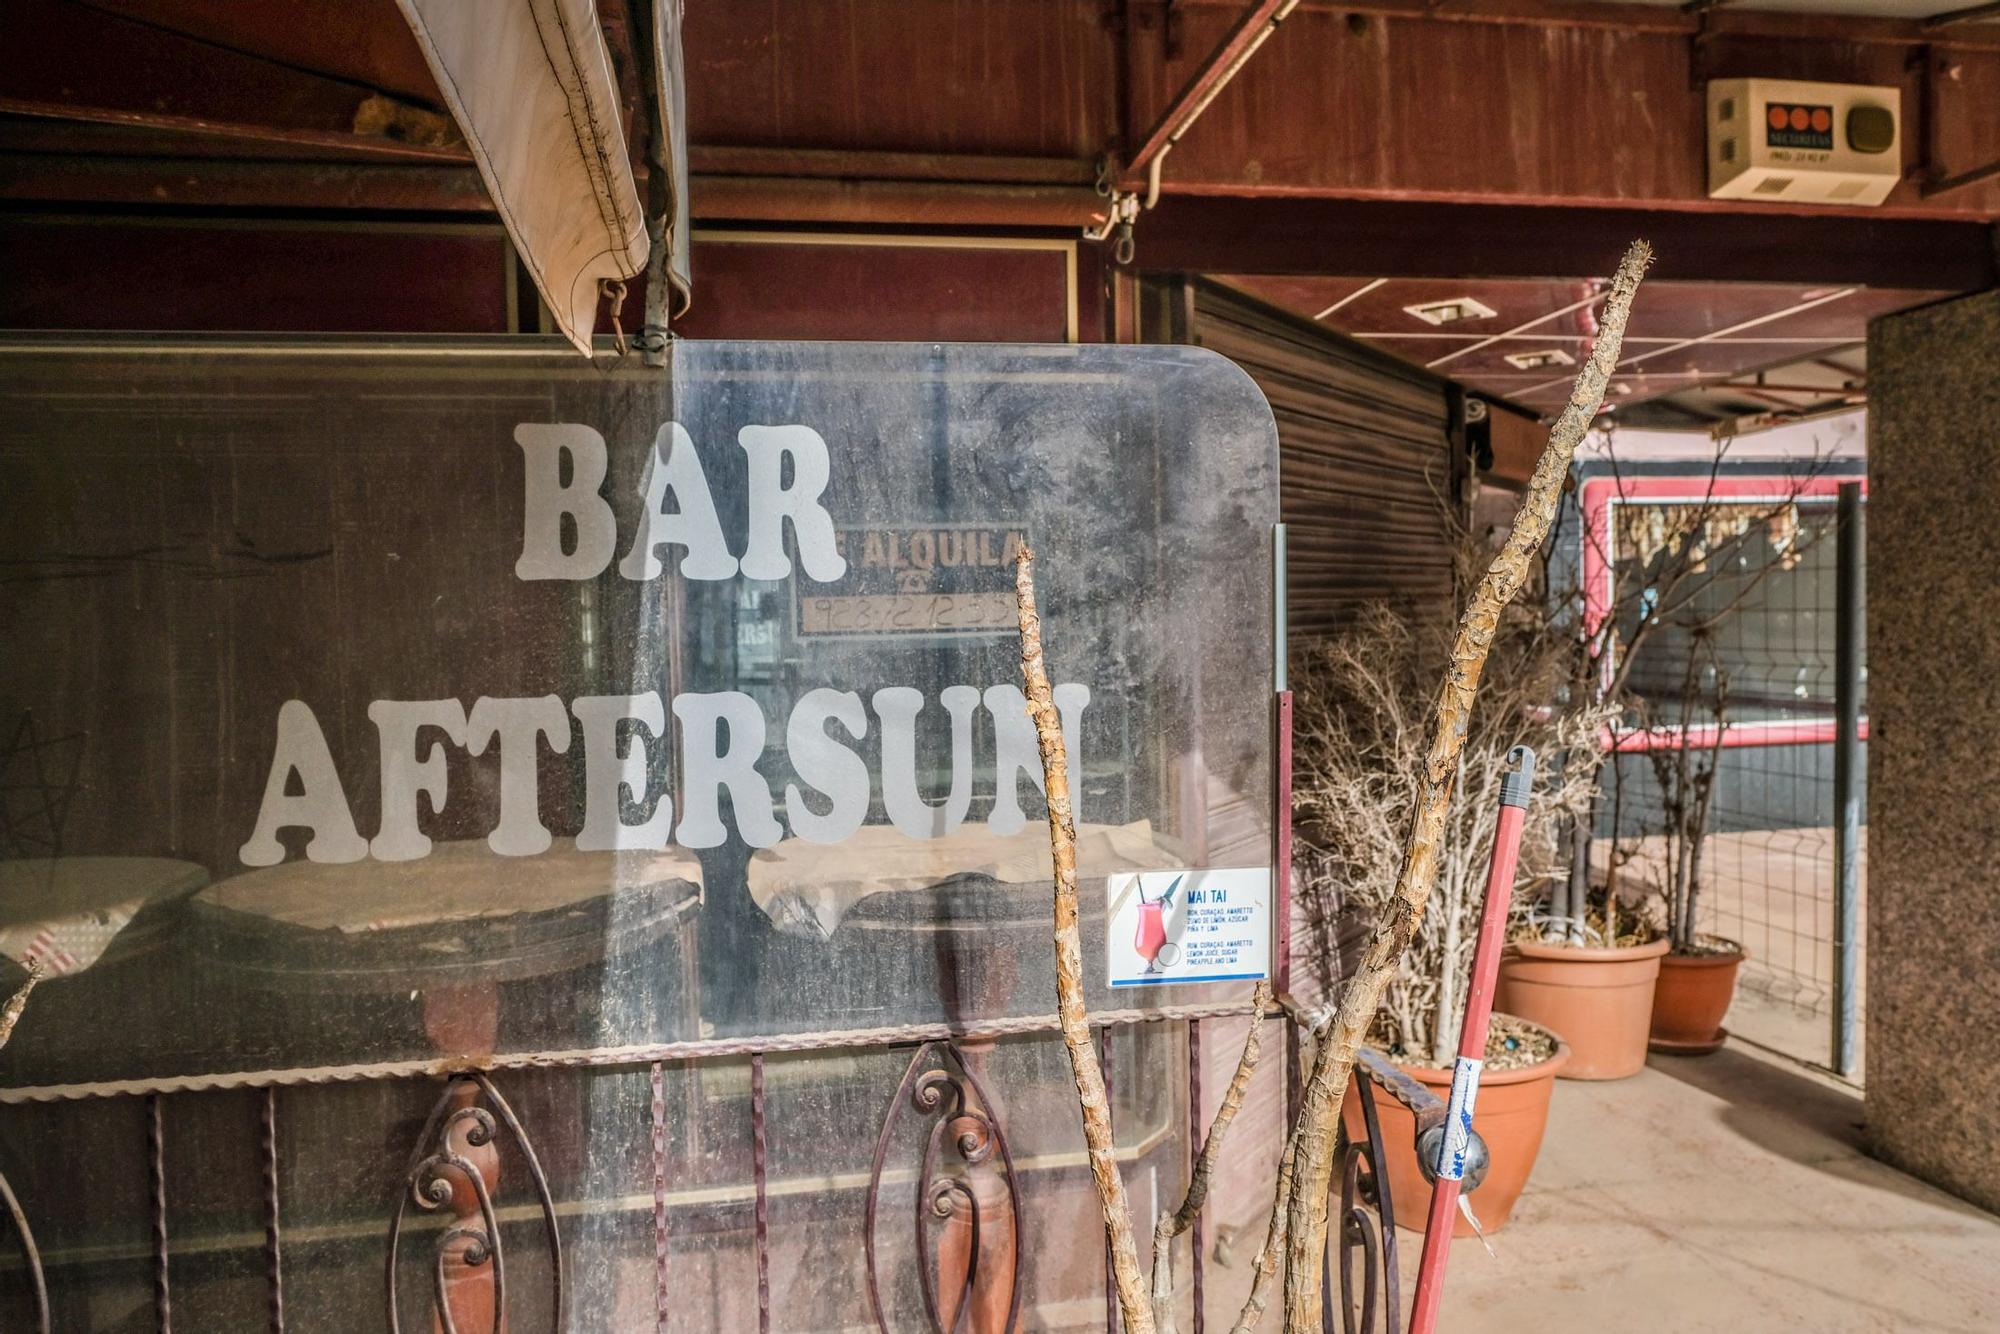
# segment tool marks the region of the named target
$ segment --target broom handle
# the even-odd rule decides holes
[[[1534,751],[1522,745],[1509,753],[1510,771],[1503,777],[1500,809],[1485,893],[1480,929],[1475,948],[1459,1048],[1433,1186],[1412,1312],[1410,1334],[1431,1334],[1436,1328],[1444,1277],[1461,1190],[1477,1092],[1487,1040],[1527,803],[1534,779]]]

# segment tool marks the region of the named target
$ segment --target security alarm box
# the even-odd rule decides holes
[[[1707,86],[1708,144],[1708,191],[1709,197],[1814,204],[1881,205],[1902,175],[1898,88],[1746,78],[1711,81]]]

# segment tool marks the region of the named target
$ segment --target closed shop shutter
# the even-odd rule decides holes
[[[1273,408],[1281,446],[1281,514],[1287,525],[1290,634],[1294,648],[1334,628],[1358,606],[1372,600],[1434,602],[1445,616],[1453,590],[1445,504],[1451,490],[1447,382],[1211,282],[1198,280],[1189,285],[1166,283],[1154,291],[1159,317],[1148,333],[1193,342],[1232,360],[1255,380]],[[1283,1081],[1260,1076],[1238,1122],[1243,1126],[1225,1146],[1208,1215],[1214,1223],[1254,1236],[1269,1200],[1239,1183],[1269,1180],[1271,1149],[1283,1136]],[[1221,1087],[1233,1072],[1243,1025],[1230,1020],[1204,1026],[1203,1088]],[[1295,897],[1293,989],[1309,999],[1321,992],[1312,933]],[[1371,923],[1346,915],[1325,923],[1344,974],[1352,966]],[[1221,794],[1211,790],[1211,818],[1215,820]],[[1228,688],[1219,678],[1205,683],[1209,688]]]
[[[1190,340],[1233,360],[1259,384],[1274,410],[1281,446],[1281,509],[1288,528],[1290,625],[1294,640],[1327,632],[1357,605],[1373,600],[1433,602],[1448,606],[1453,590],[1446,506],[1452,490],[1448,382],[1218,285],[1200,280],[1193,288]]]

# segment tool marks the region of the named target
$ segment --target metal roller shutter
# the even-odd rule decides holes
[[[1288,527],[1290,623],[1295,639],[1325,632],[1354,606],[1372,600],[1449,602],[1454,591],[1445,510],[1453,490],[1449,383],[1212,282],[1193,283],[1189,338],[1240,365],[1261,387],[1275,412],[1281,447],[1281,510]]]

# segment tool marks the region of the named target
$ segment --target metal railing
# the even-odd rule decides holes
[[[558,1200],[531,1127],[502,1093],[503,1074],[469,1070],[448,1073],[373,1231],[381,1244],[384,1328],[435,1323],[448,1332],[575,1327],[564,1296],[573,1290],[565,1228],[596,1207],[624,1208],[623,1202]],[[892,1272],[877,1243],[894,1225],[886,1205],[888,1186],[915,1187],[905,1246],[913,1249],[926,1329],[1011,1334],[1030,1311],[1023,1260],[1041,1244],[1023,1175],[1059,1169],[1082,1173],[1082,1154],[1065,1164],[1018,1161],[996,1101],[978,1073],[991,1038],[955,1036],[892,1044],[909,1057],[884,1106],[867,1177],[840,1190],[863,1232],[867,1308],[878,1330],[901,1328],[885,1290]],[[178,1101],[213,1095],[187,1091],[112,1092],[108,1099],[141,1108],[148,1232],[140,1253],[63,1246],[47,1256],[38,1248],[28,1211],[1,1177],[0,1268],[32,1328],[48,1332],[58,1314],[50,1296],[49,1267],[75,1269],[86,1284],[94,1268],[140,1263],[150,1276],[154,1328],[171,1331],[178,1267],[219,1253],[256,1254],[267,1328],[281,1334],[288,1319],[287,1282],[314,1279],[306,1253],[337,1241],[365,1242],[365,1224],[336,1238],[322,1221],[299,1226],[279,1188],[285,1089],[302,1085],[272,1081],[228,1096],[255,1099],[257,1126],[242,1150],[261,1184],[261,1233],[204,1236],[169,1228],[182,1203],[169,1197],[166,1165]],[[1366,1138],[1342,1145],[1336,1230],[1328,1243],[1325,1322],[1327,1330],[1398,1330],[1401,1320],[1394,1215],[1376,1100],[1383,1091],[1411,1110],[1418,1134],[1444,1117],[1444,1104],[1374,1052],[1362,1052],[1356,1086]],[[663,1061],[642,1062],[650,1102],[632,1121],[651,1159],[651,1193],[637,1203],[651,1227],[656,1328],[687,1315],[668,1276],[669,1249],[683,1205],[670,1203],[669,1110]],[[755,1254],[757,1329],[772,1329],[770,1179],[763,1050],[748,1050],[751,1236]],[[1159,1017],[1182,1029],[1187,1124],[1120,1148],[1127,1167],[1163,1152],[1187,1155],[1200,1140],[1202,1019],[1243,1014],[1241,1006]],[[1204,1329],[1204,1248],[1197,1224],[1191,1271],[1192,1330]],[[1098,1026],[1111,1082],[1110,1037],[1154,1020],[1121,1018]],[[912,1125],[922,1146],[912,1164],[893,1160]],[[411,1283],[411,1255],[424,1255],[428,1280],[419,1292]],[[1119,1328],[1107,1272],[1105,1329]],[[631,1065],[576,1061],[570,1069]],[[856,1048],[814,1047],[832,1057]],[[535,1238],[523,1260],[522,1237]]]

